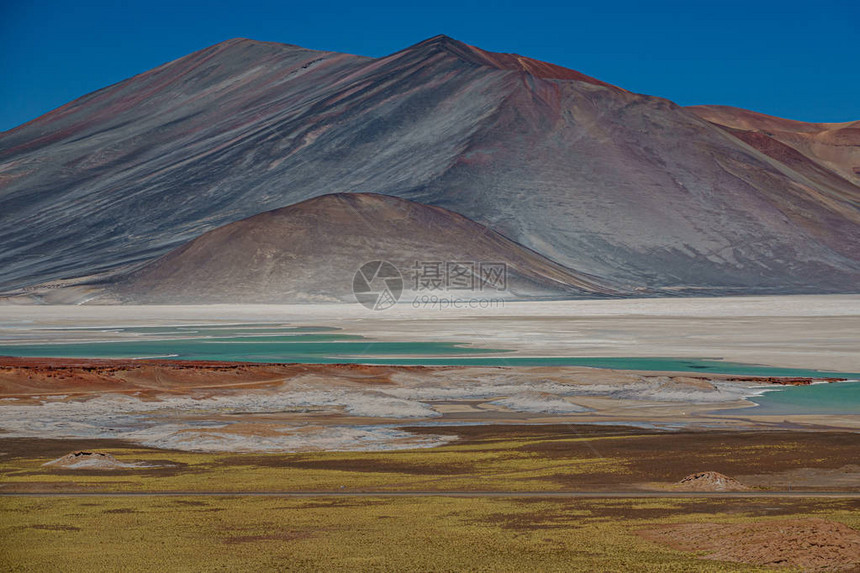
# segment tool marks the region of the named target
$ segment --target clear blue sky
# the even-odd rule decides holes
[[[379,57],[440,33],[494,51],[514,52],[570,67],[633,91],[666,97],[684,105],[704,103],[734,105],[779,116],[809,121],[847,121],[860,119],[860,0],[779,1],[725,0],[720,2],[627,0],[555,3],[530,0],[490,2],[442,1],[422,5],[334,0],[266,1],[133,2],[29,0],[0,0],[0,131],[21,124],[75,98],[201,48],[232,37],[245,37]]]

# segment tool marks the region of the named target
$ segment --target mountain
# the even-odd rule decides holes
[[[755,144],[765,131],[728,119],[742,114],[682,108],[664,99],[635,94],[571,70],[516,55],[487,52],[441,35],[385,57],[374,59],[247,40],[229,40],[84,97],[0,136],[0,288],[8,291],[42,283],[65,284],[62,279],[123,276],[210,230],[321,195],[360,192],[395,196],[458,213],[581,276],[600,277],[601,284],[626,293],[702,293],[855,292],[860,278],[860,187],[850,175],[856,151],[855,143],[814,143],[810,132],[794,129],[805,146],[783,134]]]
[[[426,295],[471,298],[521,298],[539,296],[595,296],[614,292],[593,278],[570,271],[480,225],[450,211],[388,196],[369,194],[327,195],[261,214],[212,230],[131,274],[109,283],[104,294],[127,303],[222,303],[240,301],[252,303],[354,301],[353,279],[361,264],[381,259],[394,265],[399,272],[404,290],[411,297]],[[430,289],[431,268],[438,268],[444,282],[447,263],[462,262],[460,279],[452,271],[449,281],[460,281],[458,291]],[[504,265],[504,284],[480,282],[480,264]],[[434,266],[425,271],[424,262]]]

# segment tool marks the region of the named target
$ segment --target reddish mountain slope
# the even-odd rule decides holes
[[[689,109],[704,119],[737,133],[754,134],[775,140],[795,150],[821,166],[833,171],[855,185],[860,185],[860,121],[844,123],[808,123],[784,119],[728,106],[690,106]],[[751,139],[764,141],[760,137]]]

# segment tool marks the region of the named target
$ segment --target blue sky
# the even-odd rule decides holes
[[[666,97],[684,105],[707,103],[739,106],[779,116],[809,121],[860,121],[860,4],[857,0],[785,1],[660,2],[623,0],[584,3],[527,1],[511,2],[438,2],[423,5],[387,2],[321,1],[289,2],[259,1],[139,2],[24,0],[0,0],[0,131],[19,125],[75,98],[201,48],[232,37],[245,37],[379,57],[440,33],[494,51],[514,52],[570,67],[633,91]]]

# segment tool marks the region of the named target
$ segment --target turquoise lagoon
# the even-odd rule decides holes
[[[248,324],[204,325],[55,329],[41,329],[36,340],[0,340],[0,356],[83,358],[167,358],[185,360],[308,363],[348,363],[406,365],[521,366],[575,366],[627,370],[693,372],[735,375],[860,378],[859,374],[776,367],[728,362],[715,359],[697,359],[662,357],[556,357],[529,356],[502,349],[482,348],[454,341],[380,341],[342,333],[335,328]],[[74,339],[67,342],[61,341],[64,337]]]

